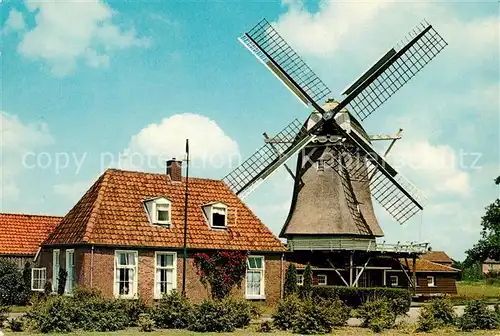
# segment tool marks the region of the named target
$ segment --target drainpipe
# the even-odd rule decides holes
[[[94,245],[92,245],[91,248],[91,257],[90,274],[90,287],[93,288],[93,278],[94,260]]]

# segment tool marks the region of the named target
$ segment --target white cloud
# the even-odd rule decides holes
[[[25,27],[25,22],[22,13],[14,9],[13,8],[10,12],[8,17],[4,25],[4,28],[6,32],[20,31],[24,29]]]
[[[78,61],[84,61],[88,66],[95,67],[107,66],[109,62],[109,56],[113,51],[137,46],[144,47],[150,45],[150,40],[146,38],[140,38],[133,27],[127,30],[122,29],[111,21],[117,13],[101,0],[79,1],[41,1],[27,0],[26,5],[27,9],[34,15],[36,24],[32,29],[25,32],[18,47],[19,53],[29,59],[44,61],[49,65],[53,73],[61,76],[69,74],[74,68]]]
[[[226,167],[231,164],[239,164],[240,156],[238,144],[232,139],[218,126],[216,122],[202,115],[187,113],[174,115],[164,119],[159,123],[148,125],[132,137],[128,146],[123,155],[128,155],[119,162],[121,167],[137,169],[146,166],[150,169],[164,168],[165,161],[173,157],[180,159],[185,157],[185,140],[189,139],[191,161],[194,168],[219,168]]]
[[[0,169],[1,173],[0,195],[0,199],[16,200],[19,196],[20,192],[16,184],[16,179],[23,168],[23,156],[28,153],[42,147],[53,143],[53,139],[49,131],[48,126],[44,123],[25,123],[16,115],[9,114],[0,110],[0,125],[1,141],[0,145],[1,153]]]
[[[78,181],[71,183],[67,183],[57,184],[53,186],[53,190],[56,195],[62,196],[68,201],[75,203],[79,200],[95,181],[95,179],[93,180]]]

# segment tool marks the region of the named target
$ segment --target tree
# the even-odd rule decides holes
[[[287,269],[285,277],[284,290],[284,297],[297,293],[298,289],[297,284],[297,272],[296,267],[294,263],[290,263]]]
[[[500,198],[497,198],[494,202],[486,207],[486,212],[482,219],[481,224],[482,228],[481,237],[477,243],[470,249],[466,251],[467,257],[465,263],[469,266],[475,263],[480,263],[489,258],[496,260],[500,260]],[[500,185],[500,176],[495,179],[495,184]]]
[[[17,264],[7,259],[0,258],[0,305],[20,305],[25,304],[28,292],[23,279],[22,272],[19,270]]]
[[[67,272],[65,269],[61,268],[59,270],[58,285],[57,292],[59,295],[63,295],[65,291],[66,282],[67,278]]]
[[[313,282],[311,265],[308,263],[304,271],[303,276],[303,287],[304,293],[306,297],[310,298],[312,294],[312,286]]]

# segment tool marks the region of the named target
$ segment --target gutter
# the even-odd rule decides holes
[[[91,248],[91,257],[90,274],[90,288],[93,288],[93,278],[94,260],[94,245],[92,245]]]

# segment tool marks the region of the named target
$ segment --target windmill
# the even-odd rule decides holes
[[[315,109],[304,122],[294,120],[275,136],[270,139],[264,132],[265,144],[239,166],[222,179],[239,197],[244,198],[283,165],[294,178],[294,190],[289,214],[280,236],[288,239],[291,251],[306,250],[332,251],[337,250],[404,250],[403,246],[380,246],[375,243],[375,238],[384,235],[373,212],[372,197],[396,220],[402,224],[422,210],[424,206],[424,198],[418,190],[394,168],[372,146],[372,141],[385,139],[391,141],[388,151],[401,135],[369,137],[361,123],[415,75],[445,47],[446,43],[430,24],[424,21],[408,34],[406,38],[388,51],[342,93],[343,98],[337,101],[328,97],[331,91],[269,23],[265,18],[239,38],[240,42],[263,64],[306,106]],[[297,154],[297,165],[294,173],[286,164],[289,159]],[[405,246],[407,253],[423,250],[426,245]],[[352,286],[352,255],[350,282]]]

